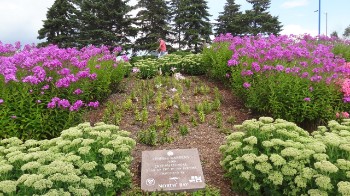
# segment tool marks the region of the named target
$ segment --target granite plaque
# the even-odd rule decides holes
[[[185,191],[189,192],[194,191],[205,188],[205,184],[204,177],[199,157],[198,151],[195,147],[194,149],[180,149],[166,150],[144,151],[142,153],[141,178],[141,189],[145,191],[165,191],[176,192]]]

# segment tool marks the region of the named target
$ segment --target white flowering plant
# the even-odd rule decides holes
[[[311,135],[307,132],[293,123],[280,119],[275,120],[269,117],[260,117],[258,120],[254,119],[245,121],[240,125],[235,126],[239,131],[227,136],[226,143],[220,147],[223,157],[221,164],[226,171],[226,176],[231,179],[233,189],[251,195],[350,195],[350,121],[345,119],[340,123],[331,120],[327,126],[321,126],[315,131]]]
[[[137,74],[137,77],[145,79],[148,78],[154,78],[157,74],[162,75],[171,75],[177,73],[185,73],[191,75],[201,75],[207,73],[207,67],[204,62],[202,58],[202,54],[189,54],[184,56],[175,54],[170,54],[158,59],[149,58],[137,61],[133,64],[134,68],[138,70],[138,72],[132,71]]]
[[[60,137],[49,140],[28,140],[24,142],[16,137],[0,140],[0,195],[105,195],[115,195],[115,193],[131,185],[131,174],[129,167],[132,159],[131,154],[131,150],[136,144],[134,140],[129,137],[129,132],[120,130],[118,126],[96,123],[93,128],[88,122],[62,131]]]

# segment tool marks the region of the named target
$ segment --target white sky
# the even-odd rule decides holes
[[[54,0],[0,0],[0,41],[4,43],[13,43],[20,40],[22,44],[34,43],[38,43],[41,41],[37,39],[38,31],[43,25],[42,20],[46,20],[46,13],[48,9],[53,4]],[[283,28],[282,34],[299,34],[308,33],[312,35],[317,35],[318,31],[318,12],[313,12],[318,10],[318,0],[272,0],[271,3],[270,13],[274,16],[279,16],[279,20],[282,22]],[[322,0],[321,15],[321,34],[326,34],[326,11],[327,13],[327,24],[328,36],[332,31],[337,31],[338,35],[342,35],[346,27],[350,25],[350,10],[350,0]],[[213,22],[223,10],[226,0],[207,0],[210,14]],[[236,3],[242,5],[241,10],[243,11],[251,8],[250,7],[246,0],[236,0]],[[135,3],[137,0],[131,0],[131,3]]]

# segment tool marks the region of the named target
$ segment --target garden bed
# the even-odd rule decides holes
[[[233,193],[230,189],[230,181],[224,178],[224,172],[220,164],[221,155],[218,149],[224,143],[226,134],[231,133],[234,124],[240,123],[247,119],[253,118],[248,109],[244,108],[242,103],[237,97],[233,96],[231,91],[220,83],[214,82],[205,77],[200,77],[190,76],[184,78],[192,80],[190,88],[184,87],[182,95],[181,95],[183,102],[191,106],[190,114],[186,115],[180,115],[179,123],[174,123],[169,132],[169,137],[173,138],[172,142],[152,146],[144,144],[138,141],[137,135],[139,131],[145,129],[150,126],[153,122],[157,113],[155,110],[149,109],[148,122],[143,125],[139,122],[135,123],[134,114],[126,112],[119,124],[120,128],[131,132],[131,137],[137,140],[137,144],[132,153],[133,159],[131,170],[134,174],[133,181],[133,185],[139,188],[141,177],[141,152],[145,150],[168,149],[176,149],[197,148],[199,152],[205,178],[207,184],[220,189],[220,193],[224,196],[233,195]],[[214,91],[212,90],[206,95],[193,95],[194,89],[205,84],[211,89],[217,88],[221,95],[221,106],[217,112],[221,112],[222,116],[222,125],[219,129],[215,121],[216,117],[216,112],[206,115],[206,120],[202,123],[198,122],[198,126],[194,126],[189,120],[190,116],[197,116],[194,106],[205,99],[215,99]],[[123,102],[138,85],[141,81],[146,81],[133,78],[126,78],[122,83],[124,92],[114,94],[109,98],[108,102],[117,104]],[[109,107],[105,104],[97,110],[90,112],[84,119],[93,123],[104,120],[104,112]],[[188,134],[182,136],[177,129],[180,124],[188,126]],[[159,115],[164,117],[174,112],[176,108],[166,110],[162,110]],[[154,103],[149,103],[148,108],[154,108]],[[141,98],[139,98],[138,102],[134,102],[135,105],[140,104]],[[156,79],[148,80],[151,83]]]

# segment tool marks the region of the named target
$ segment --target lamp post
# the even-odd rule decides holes
[[[328,22],[328,18],[327,20],[328,16],[328,14],[329,13],[325,12],[326,18],[326,37],[328,35],[327,33],[328,27],[328,23],[327,25]]]
[[[319,12],[318,21],[318,34],[320,37],[321,25],[321,0],[319,0],[319,5],[318,14]]]

